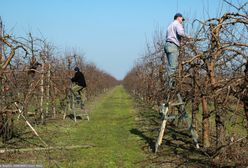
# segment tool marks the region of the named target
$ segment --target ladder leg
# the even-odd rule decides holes
[[[76,121],[76,110],[75,106],[76,100],[75,99],[75,95],[73,95],[72,98],[72,107],[74,118],[75,123]]]
[[[161,145],[164,134],[165,129],[167,120],[165,119],[164,119],[161,126],[159,134],[155,147],[155,154],[157,151],[159,146]]]
[[[197,149],[199,148],[198,137],[197,133],[192,126],[192,123],[191,123],[185,108],[185,105],[183,103],[182,98],[179,92],[177,95],[179,102],[180,104],[181,102],[181,108],[180,108],[182,113],[185,113],[185,119],[187,120],[187,124],[190,131],[193,139],[195,143]]]
[[[164,134],[165,129],[167,121],[166,117],[168,112],[168,107],[166,107],[164,112],[163,113],[164,116],[160,130],[158,138],[155,145],[155,154],[157,151],[159,146],[161,145]]]

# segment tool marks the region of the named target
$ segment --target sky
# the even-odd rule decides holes
[[[173,19],[175,13],[179,12],[183,14],[186,19],[186,24],[191,24],[194,18],[203,19],[210,17],[215,17],[220,11],[223,0],[0,0],[1,7],[0,14],[5,26],[5,31],[16,36],[25,36],[29,32],[39,37],[42,36],[52,43],[62,52],[73,49],[85,55],[87,61],[95,63],[100,68],[120,80],[124,78],[127,73],[132,67],[135,61],[144,53],[146,42],[152,39],[155,32],[158,28],[165,31],[167,26]]]

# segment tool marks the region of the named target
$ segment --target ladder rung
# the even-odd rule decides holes
[[[165,116],[164,119],[167,120],[171,120],[177,118],[177,116]]]
[[[178,106],[186,104],[183,102],[181,103],[172,103],[171,106]]]

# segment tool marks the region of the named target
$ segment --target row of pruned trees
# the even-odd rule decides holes
[[[7,34],[5,34],[1,30],[0,43],[0,94],[1,98],[0,109],[0,134],[4,142],[9,139],[11,139],[14,134],[14,127],[19,127],[15,124],[16,116],[20,115],[20,111],[27,119],[34,123],[45,123],[47,119],[60,117],[64,109],[66,96],[71,85],[70,77],[71,78],[75,75],[73,70],[77,65],[85,75],[87,86],[87,98],[90,99],[116,85],[119,82],[109,74],[101,70],[95,65],[92,63],[88,63],[82,55],[76,53],[76,52],[61,54],[57,51],[55,46],[43,39],[33,36],[30,32],[27,37],[15,38]]]
[[[191,112],[192,124],[201,136],[203,148],[213,147],[219,149],[226,144],[230,137],[232,141],[236,138],[236,140],[242,136],[247,136],[248,130],[247,92],[248,52],[248,29],[247,2],[239,7],[234,6],[236,10],[226,13],[219,17],[208,19],[204,21],[195,20],[192,27],[194,31],[194,39],[190,40],[184,41],[180,51],[179,66],[177,74],[177,83],[176,90],[182,94]],[[126,76],[123,82],[126,88],[133,94],[156,107],[159,106],[171,90],[168,87],[166,73],[166,58],[163,49],[163,41],[164,37],[161,33],[157,33],[152,44],[148,44],[147,50],[144,56],[138,61],[130,72]],[[231,132],[227,127],[231,127],[238,124],[240,129]],[[247,131],[241,135],[241,129]],[[202,117],[198,117],[200,113]]]

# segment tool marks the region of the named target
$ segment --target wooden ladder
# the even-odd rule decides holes
[[[83,118],[84,116],[89,122],[89,116],[86,110],[85,109],[84,104],[82,104],[81,100],[80,95],[76,95],[71,91],[70,90],[70,95],[68,95],[67,102],[66,102],[67,104],[67,108],[65,110],[63,119],[64,117],[64,120],[66,116],[69,112],[69,114],[73,114],[73,119],[76,123],[77,121],[77,116],[79,116]]]
[[[163,138],[165,131],[167,121],[170,120],[181,119],[182,117],[187,120],[188,129],[190,130],[191,134],[196,146],[196,148],[199,148],[198,137],[197,133],[196,132],[192,126],[192,124],[188,115],[185,108],[185,104],[182,100],[180,93],[177,94],[178,102],[176,103],[172,103],[170,102],[167,104],[164,103],[161,105],[160,112],[162,115],[162,124],[160,128],[159,135],[156,142],[155,147],[154,153],[155,151],[155,154],[158,150],[158,148],[162,143]],[[179,107],[181,113],[173,116],[168,116],[169,109],[171,109],[175,107]]]

